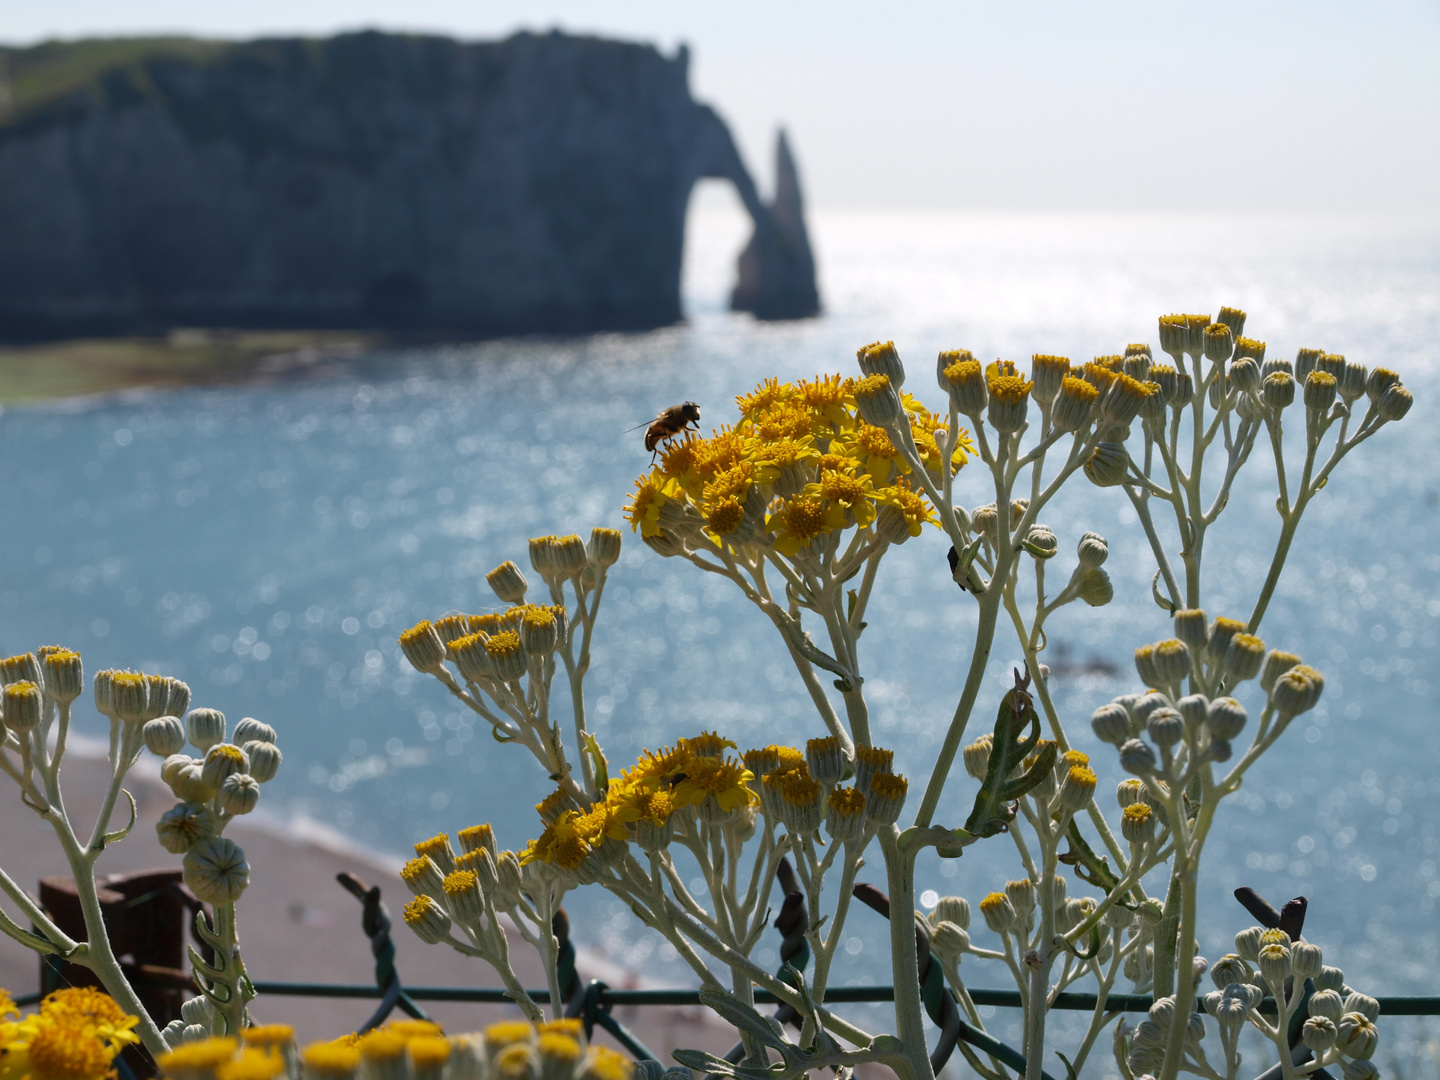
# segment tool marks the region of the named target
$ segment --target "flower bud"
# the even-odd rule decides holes
[[[1304,381],[1303,401],[1307,410],[1323,416],[1332,406],[1336,398],[1338,390],[1338,382],[1334,376],[1324,372],[1312,371]]]
[[[622,535],[619,530],[594,526],[587,548],[587,554],[591,563],[597,566],[607,568],[617,563],[621,552]]]
[[[226,777],[220,786],[218,796],[219,804],[222,810],[231,815],[238,815],[250,813],[259,802],[259,782],[252,776],[246,773],[237,773]]]
[[[1153,774],[1156,770],[1156,761],[1154,753],[1148,744],[1139,739],[1130,739],[1120,746],[1120,765],[1128,772],[1140,776]]]
[[[552,538],[548,536],[530,538],[528,545],[529,559],[534,570],[543,578],[554,575],[556,571],[555,553],[550,542]]]
[[[1345,981],[1342,969],[1331,966],[1324,966],[1319,976],[1315,977],[1314,982],[1317,990],[1332,990],[1339,994],[1345,991]]]
[[[1320,974],[1323,967],[1322,950],[1317,946],[1307,942],[1299,941],[1291,945],[1293,975],[1300,980],[1311,979]]]
[[[1132,844],[1145,844],[1154,838],[1156,829],[1156,815],[1148,803],[1138,802],[1124,808],[1121,817],[1121,831],[1124,838]]]
[[[194,709],[189,712],[185,719],[190,742],[202,752],[207,752],[225,739],[226,723],[223,713],[212,709]]]
[[[1400,378],[1398,374],[1391,370],[1384,368],[1375,368],[1369,372],[1366,383],[1366,393],[1372,403],[1377,404],[1386,391],[1392,386],[1399,384]]]
[[[523,877],[518,858],[513,851],[500,851],[496,859],[498,885],[492,900],[498,910],[508,910],[518,903],[523,886]]]
[[[1223,655],[1222,665],[1229,680],[1234,684],[1253,678],[1260,673],[1265,657],[1265,643],[1257,636],[1246,633],[1238,633],[1231,638]]]
[[[976,420],[988,404],[988,390],[982,367],[967,350],[940,353],[937,363],[940,367],[940,388],[946,391],[958,412]]]
[[[126,723],[134,723],[148,718],[147,714],[149,688],[145,676],[134,672],[122,671],[113,673],[110,680],[111,701],[115,716]]]
[[[1338,1031],[1335,1022],[1327,1018],[1312,1016],[1303,1025],[1301,1038],[1305,1046],[1313,1052],[1317,1057],[1321,1057],[1335,1045]]]
[[[1230,327],[1223,323],[1217,322],[1205,327],[1203,334],[1203,347],[1205,357],[1215,363],[1223,363],[1229,360],[1234,348],[1234,341]]]
[[[977,779],[984,779],[988,769],[988,764],[992,746],[992,736],[987,734],[983,736],[975,742],[965,746],[962,753],[964,766],[968,774]]]
[[[1170,708],[1155,710],[1147,719],[1147,729],[1151,739],[1156,745],[1163,748],[1173,746],[1184,737],[1185,727],[1184,719],[1178,711]]]
[[[1210,702],[1205,721],[1213,736],[1220,739],[1231,740],[1237,737],[1244,729],[1248,716],[1244,706],[1233,697],[1222,697]]]
[[[1212,736],[1211,742],[1205,753],[1207,759],[1214,762],[1221,763],[1229,760],[1233,754],[1233,749],[1229,740]]]
[[[1108,574],[1102,567],[1093,567],[1084,571],[1077,582],[1077,596],[1091,607],[1105,606],[1113,599],[1114,589]]]
[[[1413,395],[1402,384],[1396,383],[1385,390],[1377,404],[1378,415],[1382,421],[1389,422],[1401,420],[1409,411],[1413,403]]]
[[[1261,937],[1265,933],[1264,928],[1256,926],[1248,928],[1238,933],[1235,940],[1237,954],[1245,960],[1254,963],[1258,961]]]
[[[1096,387],[1084,379],[1068,374],[1062,381],[1060,391],[1052,410],[1052,424],[1058,430],[1065,432],[1077,432],[1087,429],[1091,422],[1100,393]]]
[[[1063,381],[1070,370],[1070,361],[1066,357],[1036,354],[1032,356],[1031,378],[1034,385],[1033,396],[1044,405],[1050,405],[1059,394]]]
[[[214,906],[222,906],[235,903],[248,886],[249,868],[243,850],[231,840],[216,835],[200,841],[188,850],[183,861],[183,878],[185,883],[199,900]]]
[[[1213,982],[1221,990],[1233,983],[1248,983],[1254,974],[1250,966],[1239,955],[1231,953],[1223,957],[1210,968],[1210,974]]]
[[[61,703],[70,703],[77,699],[83,691],[83,668],[80,654],[67,649],[55,649],[44,656],[41,662],[45,693]]]
[[[1264,362],[1266,343],[1241,336],[1237,333],[1236,337],[1235,358],[1237,364],[1241,358],[1252,358],[1257,366]]]
[[[1338,377],[1338,395],[1348,403],[1353,402],[1365,394],[1368,373],[1365,365],[1347,361],[1342,372]]]
[[[165,850],[173,854],[183,854],[200,841],[215,835],[218,825],[210,809],[202,805],[186,802],[181,802],[161,815],[156,825],[158,841]]]
[[[1121,781],[1117,784],[1116,796],[1118,804],[1122,809],[1129,806],[1146,800],[1146,790],[1143,780],[1136,778],[1132,778]]]
[[[884,374],[868,375],[854,383],[853,392],[857,413],[865,422],[877,427],[888,428],[898,423],[905,414],[897,389]]]
[[[436,862],[427,855],[422,855],[405,863],[400,872],[401,879],[416,896],[429,895],[434,896],[443,895],[443,884],[444,876]]]
[[[835,786],[844,775],[847,763],[843,748],[838,737],[827,737],[808,740],[806,746],[806,761],[811,775],[823,788],[828,789]]]
[[[555,608],[541,605],[527,605],[523,610],[519,625],[520,642],[526,654],[536,656],[548,656],[563,644],[560,621]]]
[[[1273,688],[1280,675],[1300,664],[1302,659],[1297,655],[1279,650],[1271,650],[1266,656],[1261,670],[1260,679],[1260,686],[1268,695]]]
[[[865,834],[867,797],[853,787],[835,787],[830,793],[827,804],[825,822],[826,832],[837,842],[843,843],[860,839]]]
[[[188,685],[177,679],[164,676],[146,675],[148,696],[145,720],[169,715],[177,717],[183,715],[188,708],[190,699],[190,690]]]
[[[22,735],[39,727],[43,717],[43,692],[36,683],[26,680],[8,683],[3,689],[3,718],[5,727]]]
[[[940,899],[931,915],[932,925],[937,925],[942,922],[948,922],[952,923],[961,929],[968,929],[971,921],[971,912],[969,903],[965,898],[956,896],[945,896]]]
[[[1112,702],[1095,710],[1091,718],[1092,727],[1097,737],[1102,741],[1118,746],[1130,738],[1130,715],[1124,707]]]
[[[529,585],[519,567],[512,561],[507,560],[486,574],[486,582],[499,599],[508,604],[521,604]]]
[[[184,725],[177,717],[167,716],[148,721],[142,729],[142,735],[147,748],[153,753],[163,758],[179,753],[185,745],[186,735]]]
[[[162,781],[168,785],[173,785],[174,780],[182,769],[195,763],[193,759],[186,755],[177,753],[167,756],[161,765],[160,773]]]
[[[1025,543],[1029,551],[1038,558],[1044,558],[1054,554],[1058,547],[1058,541],[1053,531],[1047,526],[1043,524],[1037,524],[1032,526],[1026,537]],[[1037,552],[1044,552],[1044,555],[1036,555]]]
[[[1183,641],[1173,638],[1154,644],[1151,658],[1158,680],[1155,685],[1171,687],[1178,687],[1191,671],[1191,660],[1188,649]]]
[[[1262,400],[1266,407],[1273,411],[1279,411],[1290,406],[1294,401],[1296,390],[1294,378],[1283,371],[1273,373],[1264,379],[1261,392]]]
[[[202,782],[202,763],[194,762],[176,771],[170,783],[171,789],[177,797],[185,801],[201,803],[207,802],[215,796],[216,790]]]
[[[989,403],[987,418],[996,431],[1003,433],[1018,431],[1025,424],[1029,395],[1034,384],[1016,375],[997,375],[988,379]]]
[[[1341,1068],[1342,1080],[1379,1080],[1380,1074],[1378,1069],[1370,1060],[1358,1060],[1352,1059],[1344,1062]]]
[[[1095,773],[1085,766],[1075,765],[1070,768],[1061,782],[1058,797],[1061,806],[1073,813],[1079,812],[1087,807],[1092,800],[1097,782]]]
[[[443,665],[446,655],[445,645],[431,622],[425,620],[399,634],[399,643],[406,658],[417,671],[424,673],[438,671]]]
[[[1259,366],[1251,359],[1239,359],[1229,369],[1228,378],[1230,386],[1235,390],[1241,393],[1253,393],[1261,387],[1261,375]]]
[[[1343,1006],[1343,1001],[1339,993],[1332,989],[1330,990],[1318,990],[1309,998],[1308,1012],[1311,1017],[1323,1017],[1333,1021],[1338,1020],[1345,1010]]]
[[[236,726],[231,736],[231,741],[236,745],[244,747],[251,742],[275,743],[277,737],[274,728],[267,724],[250,717],[244,717]]]
[[[949,921],[943,921],[934,928],[931,939],[931,950],[945,963],[950,964],[959,963],[964,953],[970,947],[969,935],[966,930]]]
[[[1012,901],[1005,892],[992,892],[980,901],[980,911],[989,929],[998,934],[1005,934],[1016,928],[1019,918]]]
[[[1246,628],[1244,623],[1238,620],[1220,617],[1211,622],[1207,647],[1210,657],[1221,660],[1225,655],[1230,641],[1236,634],[1245,632]]]
[[[243,748],[249,760],[248,774],[258,783],[266,783],[275,776],[282,761],[282,754],[276,745],[272,742],[253,740],[244,744]]]
[[[457,869],[443,879],[442,887],[445,906],[457,921],[472,926],[478,926],[484,919],[484,901],[477,872],[467,869]]]
[[[1124,483],[1128,475],[1130,462],[1129,455],[1122,444],[1111,442],[1103,442],[1098,444],[1084,465],[1084,472],[1091,482],[1101,487],[1115,486]]]
[[[901,388],[905,380],[904,368],[892,341],[874,343],[857,350],[857,359],[860,369],[865,376],[884,375],[897,393]]]
[[[505,631],[493,635],[484,640],[484,648],[495,677],[503,681],[517,680],[528,671],[528,659],[523,649],[519,634],[513,631]]]
[[[1273,943],[1261,947],[1258,953],[1258,967],[1262,976],[1277,995],[1282,995],[1285,981],[1292,973],[1292,961],[1291,950],[1283,944]]]
[[[242,749],[230,743],[222,743],[214,746],[208,751],[201,767],[201,781],[208,787],[218,790],[227,777],[233,774],[247,772],[249,765],[248,757]]]
[[[1108,557],[1108,544],[1105,538],[1094,532],[1086,532],[1082,536],[1077,547],[1077,555],[1080,565],[1087,570],[1101,567]]]
[[[457,834],[457,839],[464,854],[483,849],[489,852],[493,859],[498,854],[498,850],[493,829],[489,823],[483,823],[460,830]]]
[[[1374,997],[1357,992],[1351,992],[1344,1001],[1343,1011],[1347,1013],[1358,1013],[1373,1021],[1377,1020],[1380,1014],[1380,1004]]]
[[[876,773],[870,777],[865,808],[867,823],[892,824],[897,821],[904,804],[908,788],[908,782],[904,776],[892,773]],[[788,793],[788,786],[784,791]]]
[[[450,917],[433,898],[427,895],[420,895],[405,906],[403,913],[405,922],[421,940],[428,944],[437,944],[448,936],[452,923]]]
[[[1337,1049],[1346,1056],[1367,1061],[1374,1053],[1378,1037],[1378,1032],[1373,1022],[1363,1014],[1356,1012],[1345,1012],[1337,1023]]]
[[[1176,704],[1176,708],[1184,720],[1187,732],[1193,733],[1198,731],[1205,721],[1209,706],[1209,701],[1204,695],[1194,694],[1181,698]]]
[[[1289,718],[1311,709],[1318,701],[1323,690],[1323,679],[1315,669],[1303,664],[1290,669],[1278,678],[1270,692],[1270,701],[1278,713]]]

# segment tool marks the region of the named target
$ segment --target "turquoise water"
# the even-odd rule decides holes
[[[510,847],[531,836],[546,779],[517,751],[500,747],[400,658],[395,635],[420,618],[493,607],[482,574],[537,534],[617,525],[629,483],[649,462],[631,426],[678,399],[700,402],[708,425],[729,418],[731,398],[765,376],[850,370],[856,346],[893,337],[925,397],[930,359],[942,347],[1022,359],[1037,351],[1083,358],[1154,338],[1157,313],[1238,305],[1251,312],[1246,329],[1281,357],[1313,345],[1403,372],[1417,406],[1345,463],[1309,515],[1262,635],[1316,663],[1328,676],[1323,704],[1293,729],[1223,814],[1209,851],[1204,952],[1216,957],[1248,920],[1227,893],[1243,882],[1275,900],[1310,896],[1309,936],[1360,985],[1384,992],[1437,991],[1440,800],[1436,643],[1440,590],[1436,461],[1440,459],[1440,230],[1409,225],[1217,220],[818,216],[815,230],[829,315],[811,322],[765,326],[723,311],[737,222],[717,214],[693,222],[686,325],[646,334],[426,349],[364,357],[324,380],[150,393],[6,411],[1,419],[0,646],[7,654],[56,641],[82,650],[88,670],[122,665],[176,674],[192,686],[195,702],[277,727],[286,765],[266,791],[269,808],[307,815],[390,852],[435,832],[490,819]],[[776,658],[774,631],[735,594],[630,542],[607,592],[589,688],[595,725],[613,763],[702,727],[725,730],[742,743],[810,738],[818,731],[797,681]],[[911,777],[925,776],[962,680],[974,604],[950,585],[938,533],[888,555],[863,648],[878,731]],[[1121,677],[1055,675],[1055,690],[1086,750],[1090,710],[1132,686],[1130,650],[1169,633],[1149,594],[1149,557],[1124,495],[1079,481],[1045,515],[1067,552],[1088,528],[1110,538],[1117,600],[1101,610],[1067,608],[1053,623],[1052,644],[1118,666]],[[1272,467],[1257,449],[1208,552],[1211,614],[1248,612],[1276,532]],[[677,967],[604,895],[573,899],[579,937],[619,959],[664,975]],[[1013,850],[997,840],[952,863],[923,865],[921,887],[979,896],[1014,873]],[[881,926],[863,912],[852,921],[853,982],[884,980]],[[994,709],[1016,651],[1000,644],[985,701]],[[941,818],[963,818],[974,783],[955,778]],[[1095,752],[1103,794],[1121,775],[1111,752]],[[971,975],[980,985],[1004,985],[999,969]],[[989,501],[976,474],[968,503]]]

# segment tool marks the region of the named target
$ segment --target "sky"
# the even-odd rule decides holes
[[[1208,3],[1034,0],[933,2],[832,0],[828,2],[639,0],[607,4],[567,0],[247,0],[246,4],[166,0],[0,0],[0,39],[13,43],[86,36],[167,32],[229,38],[281,34],[320,35],[362,27],[431,32],[478,40],[553,28],[651,42],[670,55],[681,41],[690,46],[692,92],[727,118],[756,177],[769,182],[777,126],[789,131],[810,206],[823,209],[1018,212],[1134,211],[1440,219],[1440,0],[1258,0]]]

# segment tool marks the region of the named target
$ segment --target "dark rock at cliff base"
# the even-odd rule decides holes
[[[791,319],[815,316],[820,310],[814,261],[803,216],[803,205],[797,169],[783,130],[778,136],[776,154],[776,193],[767,213],[751,212],[755,222],[754,234],[739,258],[739,279],[731,298],[731,309],[751,312],[762,319]]]
[[[701,177],[729,178],[757,223],[735,305],[769,318],[812,312],[818,307],[793,165],[785,148],[775,206],[763,205],[722,120],[689,96],[686,50],[669,60],[651,47],[550,33],[488,43],[366,32],[319,40],[282,39],[235,43],[153,39],[59,43],[0,51],[0,334],[9,338],[151,332],[175,326],[383,328],[485,335],[648,328],[677,321],[685,214],[692,186]]]

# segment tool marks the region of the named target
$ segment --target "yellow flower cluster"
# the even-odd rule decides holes
[[[792,384],[768,378],[751,393],[736,398],[741,418],[706,437],[689,434],[664,446],[659,466],[638,479],[626,512],[629,523],[650,541],[682,538],[693,544],[739,544],[773,541],[776,550],[790,557],[824,535],[871,525],[888,506],[898,528],[917,536],[925,522],[936,523],[933,509],[906,476],[912,471],[885,430],[867,423],[855,410],[856,381],[834,374]],[[946,431],[946,421],[907,393],[900,396],[918,454],[927,469],[938,474],[941,462],[936,433]],[[961,429],[951,463],[958,469],[974,451],[968,432]]]
[[[487,1080],[631,1080],[633,1061],[602,1046],[587,1046],[581,1020],[556,1020],[536,1025],[523,1021],[494,1024],[482,1032],[446,1037],[440,1025],[424,1020],[400,1019],[363,1034],[353,1034],[308,1046],[302,1053],[296,1050],[292,1030],[282,1024],[246,1029],[243,1046],[234,1038],[218,1037],[185,1044],[159,1059],[161,1074],[169,1080],[271,1080],[282,1075],[292,1080],[302,1075],[313,1080],[353,1080],[361,1074],[390,1076],[402,1080],[448,1080],[452,1077]]]
[[[425,620],[402,633],[399,638],[402,649],[414,667],[423,672],[436,670],[446,659],[454,662],[464,678],[473,682],[507,682],[522,677],[528,670],[529,657],[546,657],[565,644],[567,630],[567,611],[563,605],[516,604],[501,612],[476,615],[452,613],[433,621]]]
[[[0,989],[0,1080],[101,1080],[115,1075],[113,1060],[126,1046],[140,1042],[133,1030],[138,1018],[125,1013],[109,996],[97,989],[82,987],[58,990],[43,999],[36,1013],[22,1017],[9,994]]]
[[[725,753],[737,744],[709,732],[654,752],[645,751],[637,763],[612,782],[604,800],[588,808],[577,807],[563,789],[559,789],[535,808],[547,824],[541,836],[530,842],[521,856],[521,863],[543,862],[573,873],[581,871],[592,858],[604,866],[623,855],[626,842],[632,840],[648,850],[658,850],[670,841],[673,815],[692,806],[705,820],[724,821],[759,801],[749,784],[755,778],[741,761]]]

